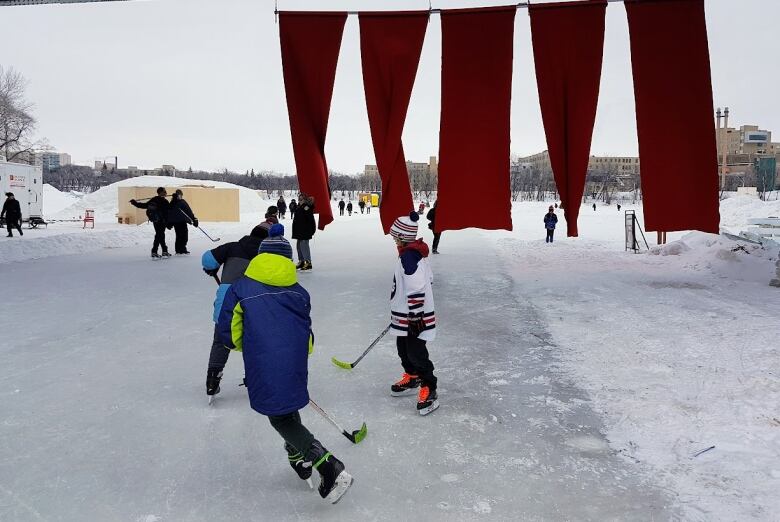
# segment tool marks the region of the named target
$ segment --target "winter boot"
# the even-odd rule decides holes
[[[417,409],[419,414],[424,416],[436,410],[439,406],[437,394],[436,390],[431,390],[428,385],[423,385],[420,389],[418,395]]]
[[[391,386],[391,396],[402,396],[407,395],[420,386],[421,382],[420,378],[417,376],[404,373],[401,379]]]
[[[299,477],[303,480],[309,480],[312,474],[312,463],[305,460],[303,454],[289,444],[285,442],[284,447],[288,454],[288,462]],[[312,483],[309,481],[310,487]]]
[[[333,504],[337,503],[346,492],[353,482],[352,476],[346,472],[344,464],[323,447],[319,441],[314,440],[307,454],[310,461],[321,476],[321,480],[318,489],[320,496],[324,499]]]
[[[209,369],[207,373],[206,390],[208,396],[212,396],[218,394],[220,391],[220,384],[223,373],[222,370],[214,369]]]

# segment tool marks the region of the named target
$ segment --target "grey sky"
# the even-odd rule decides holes
[[[40,133],[59,151],[71,153],[75,162],[90,163],[98,157],[118,155],[121,166],[155,167],[167,162],[183,169],[269,169],[292,174],[294,166],[283,86],[278,37],[271,0],[141,0],[119,3],[0,7],[0,65],[15,67],[29,79],[29,99],[35,103]],[[780,18],[780,3],[776,0],[706,0],[716,106],[728,105],[735,124],[755,123],[778,133],[773,141],[780,141],[780,104],[778,98],[780,44],[774,26]],[[594,154],[615,155],[636,154],[637,149],[626,15],[622,3],[609,4],[601,94],[592,150]],[[374,162],[362,86],[357,17],[348,18],[338,66],[326,151],[330,168],[351,174]],[[437,154],[440,82],[440,23],[435,14],[429,26],[403,137],[407,158],[419,162]],[[546,149],[536,89],[527,10],[519,10],[516,20],[512,118],[512,152],[525,155]],[[280,10],[428,9],[425,0],[279,0]],[[501,1],[435,0],[432,5],[443,8],[495,5]]]

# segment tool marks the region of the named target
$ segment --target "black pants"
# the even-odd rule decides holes
[[[344,215],[344,210],[345,209],[341,208],[339,209],[340,213],[339,215],[342,216]]]
[[[398,354],[401,359],[403,369],[406,373],[420,377],[424,385],[429,386],[432,392],[436,389],[437,383],[437,379],[434,375],[434,366],[430,359],[425,341],[413,336],[399,336],[397,339],[397,348]]]
[[[547,234],[546,237],[546,243],[552,243],[553,241],[554,229],[546,229]]]
[[[156,253],[158,249],[158,246],[161,246],[163,252],[167,252],[168,250],[165,240],[165,233],[166,227],[164,223],[159,223],[153,223],[155,234],[153,243],[152,252]]]
[[[434,237],[432,247],[433,252],[437,252],[441,235],[440,231],[439,233],[434,232]]]
[[[12,219],[6,218],[6,226],[9,236],[13,235],[12,231],[14,228],[17,229],[20,235],[24,235],[21,228],[20,220],[16,219]]]
[[[213,340],[209,358],[208,369],[210,370],[215,369],[221,371],[224,369],[229,357],[230,351],[218,338],[217,326],[215,324]]]
[[[307,460],[311,460],[311,456],[308,454],[312,443],[315,439],[309,430],[302,424],[300,415],[298,411],[289,414],[277,416],[268,416],[269,420],[272,426],[287,443],[303,454]]]
[[[184,253],[187,251],[188,233],[188,223],[174,223],[175,239],[175,253]]]

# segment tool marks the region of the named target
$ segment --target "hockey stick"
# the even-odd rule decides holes
[[[213,274],[213,277],[218,285],[221,285],[221,282],[219,276],[215,274]]]
[[[390,328],[389,324],[381,333],[369,346],[353,363],[347,363],[339,360],[334,357],[330,360],[337,366],[344,369],[351,369],[355,367],[382,338],[386,335]]]
[[[360,430],[354,430],[351,434],[341,427],[330,415],[317,405],[311,398],[308,403],[321,415],[338,429],[347,438],[354,444],[357,444],[365,438],[367,434],[367,427],[364,421]]]
[[[221,238],[217,238],[215,239],[210,236],[207,232],[198,226],[194,227],[196,228],[202,232],[205,236],[213,242],[217,242],[221,240]],[[187,214],[179,208],[177,208],[185,217],[188,221],[189,224],[195,226],[193,222]]]

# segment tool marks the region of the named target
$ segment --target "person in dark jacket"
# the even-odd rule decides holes
[[[365,201],[361,199],[360,199],[358,203],[358,205],[360,209],[360,213],[362,214],[364,213],[365,205]]]
[[[289,210],[291,215],[291,219],[294,219],[294,216],[297,209],[298,203],[297,203],[295,198],[292,198],[288,206],[288,210]]]
[[[296,268],[302,270],[312,270],[312,261],[309,243],[316,231],[316,224],[314,216],[314,199],[302,193],[299,198],[300,203],[297,207],[294,219],[292,225],[292,238],[297,240],[296,247],[299,262]]]
[[[284,227],[278,223],[271,227],[268,238],[261,243],[258,255],[249,263],[244,276],[235,281],[226,294],[222,304],[217,325],[219,340],[227,347],[242,351],[245,369],[246,385],[251,408],[259,413],[268,417],[272,426],[284,440],[289,464],[301,479],[308,480],[315,469],[320,473],[319,495],[333,504],[345,494],[353,481],[342,462],[325,449],[309,430],[302,424],[299,410],[308,405],[308,355],[313,351],[313,341],[310,295],[297,281],[296,270],[292,260],[292,248],[283,236]]]
[[[546,236],[546,243],[552,243],[555,229],[558,220],[557,216],[554,211],[554,207],[550,206],[548,209],[548,213],[544,215],[544,223],[547,235]]]
[[[592,206],[594,212],[595,210],[596,212],[596,205],[594,202]]]
[[[278,214],[280,219],[284,219],[287,209],[287,204],[285,201],[283,196],[280,196],[277,202]]]
[[[210,353],[207,372],[206,391],[208,396],[216,395],[220,390],[219,386],[230,351],[218,338],[217,324],[221,307],[225,295],[232,284],[237,280],[242,277],[250,262],[258,253],[261,242],[267,237],[271,224],[261,223],[252,230],[250,234],[237,241],[226,243],[206,252],[202,256],[202,267],[204,272],[219,281],[214,303],[213,320],[215,324],[213,340]],[[218,277],[220,266],[222,270],[221,277]]]
[[[349,216],[351,216],[353,209],[353,205],[351,201],[349,201],[346,206],[346,210],[347,210]]]
[[[158,247],[162,246],[162,257],[170,257],[165,239],[166,221],[170,204],[166,199],[167,193],[165,187],[158,187],[156,196],[145,202],[139,202],[133,199],[129,201],[134,207],[145,209],[148,220],[154,225],[155,234],[151,254],[151,258],[159,258]]]
[[[13,228],[17,229],[20,235],[24,235],[21,226],[22,217],[21,208],[18,200],[16,200],[12,192],[8,192],[4,195],[7,197],[0,212],[0,219],[5,218],[7,231],[8,233],[7,237],[13,237]]]
[[[338,205],[339,211],[339,215],[342,216],[344,215],[345,207],[345,203],[343,199],[343,198],[339,201]]]
[[[191,254],[187,249],[188,237],[188,224],[198,228],[198,221],[188,203],[183,198],[183,192],[178,188],[172,196],[169,206],[168,212],[167,227],[175,230],[175,254]]]
[[[434,239],[432,245],[432,254],[439,254],[438,249],[441,233],[436,231],[435,226],[436,212],[438,200],[436,200],[432,208],[428,212],[426,217],[430,222],[428,225],[429,229],[433,232]]]

